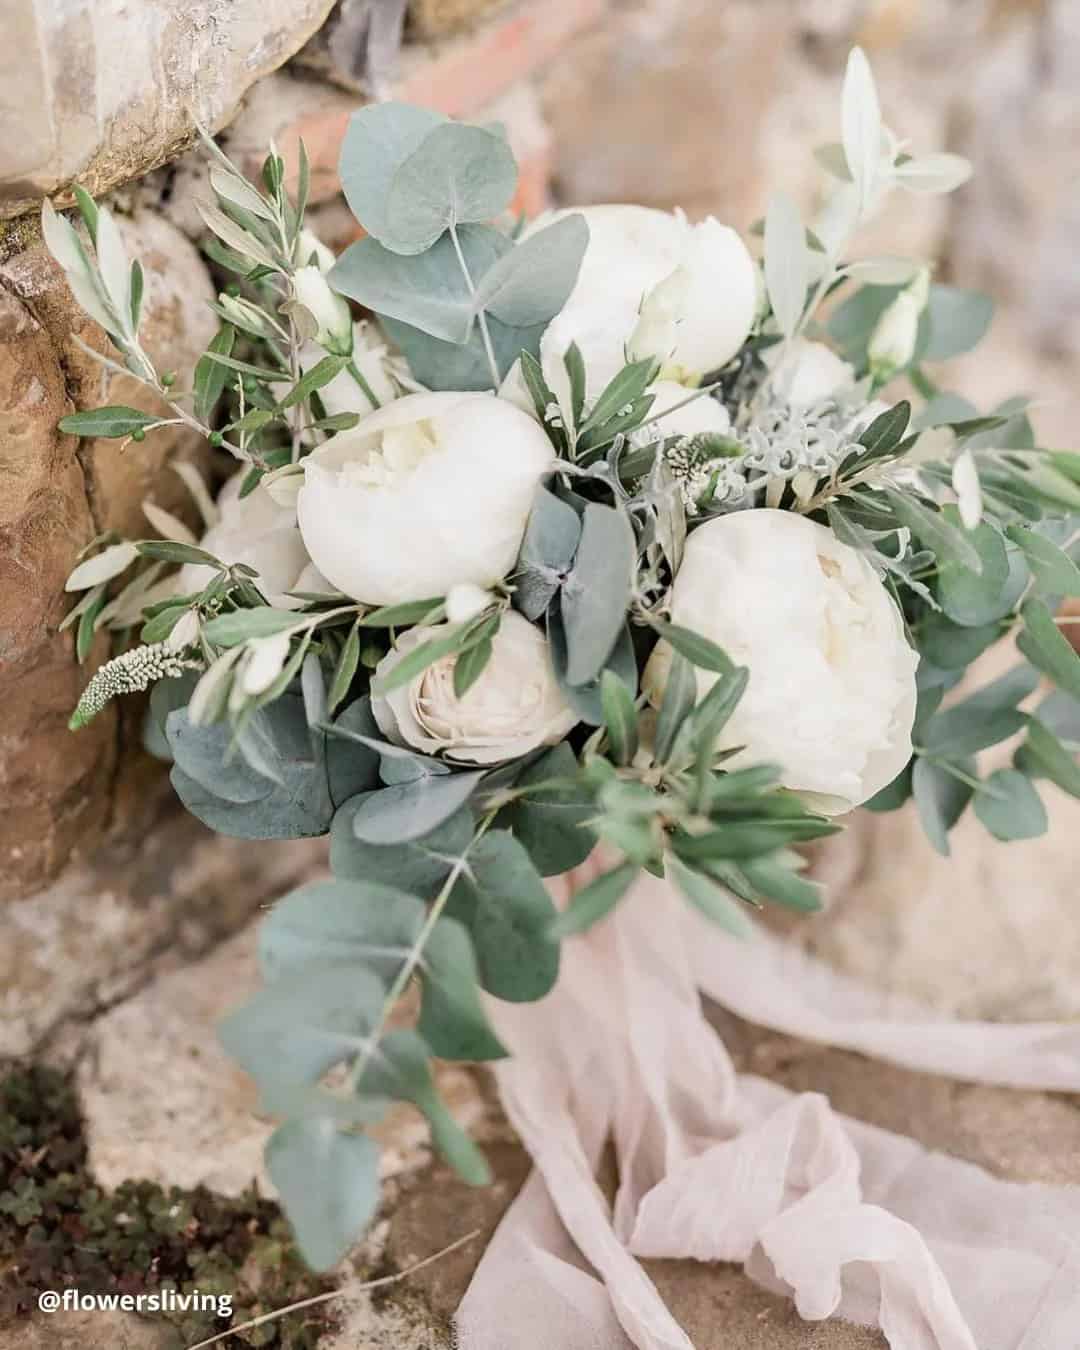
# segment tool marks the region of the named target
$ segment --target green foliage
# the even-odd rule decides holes
[[[106,1193],[89,1169],[83,1123],[73,1082],[53,1067],[7,1065],[0,1076],[0,1325],[8,1312],[18,1318],[32,1313],[40,1290],[73,1286],[86,1293],[153,1294],[167,1289],[231,1295],[233,1326],[333,1287],[311,1273],[299,1257],[278,1204],[251,1191],[231,1198],[202,1187],[183,1189],[132,1178]],[[234,1335],[238,1345],[311,1350],[336,1319],[332,1304]],[[185,1346],[228,1329],[228,1323],[208,1310],[160,1314],[160,1322],[175,1326],[175,1334]]]
[[[85,412],[70,414],[59,420],[59,429],[67,434],[88,438],[123,438],[155,426],[163,419],[158,415],[152,415],[136,409],[120,405],[109,405]]]
[[[323,834],[328,830],[336,807],[376,782],[377,755],[363,743],[308,726],[302,697],[294,690],[250,715],[238,740],[228,722],[194,725],[185,708],[173,710],[165,721],[166,735],[173,759],[172,783],[187,809],[218,832],[247,839],[292,838]],[[348,730],[364,710],[350,705],[330,727]]]
[[[554,985],[558,971],[558,948],[547,936],[555,912],[540,875],[522,844],[506,831],[497,830],[483,836],[469,853],[469,866],[455,882],[446,912],[461,921],[469,932],[475,945],[482,986],[490,993],[512,1002],[532,1001],[543,996]]]

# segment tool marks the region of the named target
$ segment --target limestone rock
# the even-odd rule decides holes
[[[298,882],[324,853],[323,841],[266,843],[253,850],[248,842],[215,837],[191,818],[174,813],[167,781],[160,782],[157,793],[158,819],[147,822],[145,840],[118,842],[99,848],[92,863],[69,867],[60,881],[41,893],[0,906],[0,1057],[16,1057],[50,1048],[73,1051],[81,1044],[84,1022],[140,988],[155,972],[192,960],[239,928],[256,908]]]
[[[14,0],[5,6],[0,76],[5,108],[4,160],[0,166],[0,216],[14,216],[77,180],[95,195],[166,162],[192,141],[196,121],[215,131],[230,119],[244,93],[255,81],[287,60],[323,22],[334,0],[148,0],[106,7],[89,0],[58,6],[50,0]]]
[[[257,1177],[264,1192],[274,1192],[262,1169],[262,1149],[273,1123],[259,1114],[255,1085],[217,1045],[215,1027],[224,1015],[251,995],[261,985],[255,959],[255,927],[251,925],[203,960],[162,975],[131,999],[116,1006],[92,1024],[79,1075],[91,1167],[103,1185],[112,1186],[133,1175],[188,1187],[203,1183],[224,1194],[239,1194]],[[374,1131],[383,1149],[382,1173],[391,1185],[430,1162],[430,1135],[425,1121],[411,1107],[394,1108]],[[438,1069],[439,1090],[461,1124],[473,1130],[489,1111],[470,1071],[446,1064]],[[286,888],[282,874],[312,860],[312,854],[293,842],[276,849],[277,869],[245,880],[243,902],[248,912],[260,901],[273,899]],[[238,861],[235,856],[221,862],[220,881]],[[156,1084],[153,1094],[146,1091],[147,1081]],[[186,881],[187,893],[199,888]]]
[[[0,1329],[0,1350],[181,1350],[179,1335],[169,1323],[148,1320],[131,1313],[96,1310],[85,1312],[59,1312],[47,1316],[39,1314],[29,1320],[12,1325],[6,1330]]]
[[[112,708],[77,737],[67,730],[67,719],[92,668],[107,656],[107,638],[100,634],[85,669],[75,665],[72,635],[57,630],[72,601],[62,590],[79,550],[106,528],[137,538],[152,533],[141,511],[145,497],[191,519],[191,499],[180,480],[165,465],[180,458],[204,460],[207,447],[185,427],[168,427],[123,450],[119,441],[80,440],[58,433],[57,420],[72,409],[118,402],[161,413],[165,407],[130,376],[109,373],[75,344],[77,339],[103,352],[108,344],[100,330],[75,307],[61,273],[33,231],[25,231],[20,249],[0,261],[0,750],[0,784],[7,809],[0,824],[0,898],[30,893],[54,876],[73,848],[116,816],[117,711]],[[130,253],[142,257],[146,273],[142,331],[146,348],[161,370],[188,371],[214,332],[209,278],[194,247],[165,219],[146,213],[120,223]],[[138,792],[126,794],[133,806],[145,785],[140,777]]]

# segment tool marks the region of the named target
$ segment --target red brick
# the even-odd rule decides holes
[[[400,100],[434,108],[454,117],[477,118],[489,112],[490,105],[556,56],[564,47],[605,12],[608,0],[531,0],[500,15],[476,31],[433,48],[418,45],[405,50],[393,95]],[[311,166],[311,202],[329,201],[340,189],[336,166],[350,115],[364,100],[321,88],[322,106],[309,113],[289,118],[288,113],[271,131],[294,179],[299,139],[303,139]],[[507,129],[523,170],[518,201],[530,213],[544,205],[550,152],[546,145],[519,144],[512,121]]]

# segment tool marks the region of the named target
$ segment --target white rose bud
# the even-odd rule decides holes
[[[350,309],[345,299],[333,291],[317,266],[305,265],[294,272],[292,278],[294,298],[313,316],[318,329],[313,340],[331,355],[350,356],[353,345],[353,323]]]
[[[952,485],[958,500],[958,508],[962,523],[969,530],[975,529],[980,523],[983,513],[983,498],[979,476],[972,450],[968,448],[961,452],[954,462],[952,470]]]
[[[258,573],[255,583],[272,606],[292,610],[302,603],[285,593],[297,590],[324,592],[334,589],[314,569],[296,522],[295,508],[281,508],[262,484],[242,499],[238,493],[247,471],[241,470],[225,484],[217,500],[218,520],[200,541],[200,546],[226,564],[247,564]],[[188,562],[177,573],[177,590],[179,594],[193,593],[205,587],[215,575],[215,568]]]
[[[716,642],[750,672],[747,690],[723,732],[721,748],[746,747],[724,763],[731,767],[768,762],[779,766],[784,786],[811,795],[818,807],[832,815],[867,800],[899,774],[912,754],[911,733],[915,711],[917,654],[908,646],[901,613],[868,561],[825,527],[787,510],[751,509],[710,520],[691,534],[672,592],[671,620]],[[652,704],[659,706],[672,658],[670,646],[660,643],[647,663],[643,683]],[[699,690],[702,694],[717,677],[698,669]]]
[[[300,530],[317,568],[340,590],[361,602],[381,606],[441,596],[461,582],[488,588],[505,576],[515,562],[537,486],[554,461],[552,446],[536,421],[505,400],[488,393],[440,392],[406,395],[367,417],[351,431],[338,434],[305,460],[305,480],[297,501]]]
[[[393,741],[431,755],[440,755],[460,763],[491,764],[519,757],[539,747],[559,743],[578,720],[564,699],[552,670],[546,639],[541,631],[512,610],[503,614],[488,664],[462,699],[455,696],[453,685],[454,656],[433,663],[415,679],[383,696],[373,695],[372,710],[381,731]],[[442,636],[448,629],[419,627],[408,630],[376,669],[375,684],[410,651],[431,638]]]
[[[636,356],[655,356],[668,365],[665,374],[692,385],[704,374],[723,365],[740,349],[754,322],[757,297],[756,268],[738,233],[710,218],[692,226],[683,215],[631,205],[603,205],[582,209],[589,229],[589,241],[573,292],[541,339],[541,359],[546,379],[564,407],[569,407],[569,384],[562,360],[571,342],[576,342],[584,360],[588,398],[594,400],[625,363],[628,346]],[[507,391],[516,400],[525,398],[516,366]],[[550,214],[536,220],[533,231],[553,220]]]
[[[873,331],[868,346],[868,359],[870,370],[877,384],[884,383],[911,361],[916,348],[920,318],[929,296],[929,274],[924,268],[912,283],[901,292],[882,314]]]

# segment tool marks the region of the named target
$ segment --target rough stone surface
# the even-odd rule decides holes
[[[89,0],[58,6],[46,0],[14,0],[5,6],[0,85],[4,91],[4,159],[0,169],[0,216],[16,215],[77,180],[95,195],[169,160],[191,142],[196,122],[215,130],[229,120],[244,92],[258,79],[284,62],[321,25],[334,0],[144,0],[137,4],[103,6]]]
[[[262,1167],[261,1151],[272,1125],[257,1113],[257,1095],[251,1080],[218,1047],[215,1029],[221,1018],[260,987],[255,957],[255,927],[251,925],[201,960],[167,973],[96,1020],[89,1029],[78,1072],[92,1169],[104,1185],[113,1186],[131,1175],[189,1187],[203,1183],[220,1192],[237,1196],[258,1176],[261,1189],[274,1193]],[[425,1121],[410,1107],[395,1108],[375,1132],[383,1146],[382,1171],[388,1182],[408,1176],[430,1160],[430,1135]],[[488,1108],[471,1072],[448,1064],[439,1068],[439,1089],[463,1125],[473,1128],[482,1123]],[[268,875],[245,878],[244,912],[248,914],[258,900],[274,900],[296,877],[302,850],[287,844],[277,851],[278,868]],[[237,859],[233,856],[222,871],[236,879]]]
[[[681,205],[692,217],[712,213],[744,230],[764,213],[768,193],[781,186],[797,196],[808,213],[817,208],[821,177],[809,152],[815,145],[838,139],[840,86],[847,52],[855,41],[867,47],[877,76],[887,122],[917,150],[949,148],[970,155],[977,171],[973,183],[946,199],[893,194],[885,212],[863,232],[861,253],[914,253],[935,262],[942,278],[989,289],[1001,305],[997,334],[976,355],[949,368],[948,385],[986,405],[1022,390],[1038,400],[1037,422],[1048,444],[1075,439],[1069,412],[1080,353],[1076,241],[1080,220],[1080,182],[1074,170],[1078,119],[1075,91],[1080,73],[1080,11],[1068,0],[884,0],[871,6],[852,0],[724,0],[615,0],[605,21],[582,36],[544,75],[541,94],[554,137],[556,191],[564,202],[635,201],[664,208]]]
[[[19,1056],[54,1047],[58,1052],[79,1050],[87,1022],[146,983],[156,971],[191,960],[239,928],[255,909],[296,883],[324,853],[321,842],[265,844],[254,850],[246,842],[214,837],[189,817],[175,818],[166,782],[157,793],[161,819],[148,825],[144,841],[102,847],[92,863],[70,868],[51,889],[0,907],[0,1056]],[[187,1067],[178,1061],[174,1069],[181,1079]]]
[[[99,533],[110,528],[134,538],[150,534],[141,505],[148,496],[169,510],[190,516],[191,502],[178,476],[164,471],[170,461],[203,458],[206,448],[187,429],[171,426],[126,449],[118,441],[78,440],[57,432],[56,421],[71,410],[118,402],[161,413],[165,407],[130,376],[111,374],[77,346],[76,338],[102,352],[108,347],[102,331],[75,308],[62,275],[33,231],[26,231],[16,251],[0,258],[0,786],[7,809],[0,824],[0,896],[25,895],[54,876],[73,848],[115,819],[118,800],[136,808],[147,782],[145,763],[136,756],[116,781],[117,712],[112,708],[76,738],[67,730],[67,718],[91,669],[108,655],[106,637],[100,634],[84,670],[74,663],[72,634],[57,630],[72,601],[62,588],[80,549]],[[142,257],[146,273],[142,331],[144,345],[161,370],[188,370],[214,332],[209,278],[194,248],[170,222],[148,213],[120,223],[130,253]]]
[[[150,1321],[129,1313],[95,1310],[91,1312],[60,1312],[47,1316],[39,1314],[28,1321],[0,1331],[0,1350],[182,1350],[177,1332],[168,1324]]]

